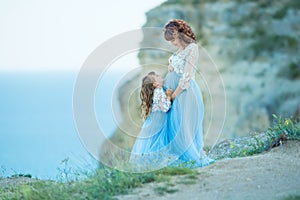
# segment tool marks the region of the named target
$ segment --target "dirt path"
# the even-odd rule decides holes
[[[300,196],[300,141],[288,141],[280,147],[275,148],[267,152],[255,156],[219,161],[209,166],[197,170],[201,173],[197,177],[194,183],[190,184],[186,181],[182,181],[184,177],[173,177],[171,181],[162,183],[151,183],[143,185],[143,187],[134,189],[132,194],[116,197],[121,200],[148,199],[168,199],[177,200],[208,199],[210,200],[217,199],[283,199],[290,195],[296,195]],[[158,193],[164,189],[163,195]]]

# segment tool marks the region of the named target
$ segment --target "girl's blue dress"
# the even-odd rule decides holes
[[[191,43],[184,49],[173,54],[169,60],[169,64],[174,67],[174,71],[168,73],[165,79],[164,86],[166,88],[171,88],[174,92],[178,86],[183,90],[175,99],[170,110],[167,114],[168,138],[169,145],[173,153],[180,157],[177,161],[172,163],[172,165],[183,165],[191,168],[202,167],[214,162],[214,160],[207,157],[203,149],[203,128],[204,106],[201,92],[195,80],[195,76],[198,59],[198,47],[196,43]]]
[[[139,172],[150,171],[160,169],[164,167],[178,159],[178,156],[171,152],[170,147],[168,147],[169,140],[168,136],[169,132],[168,129],[167,116],[166,112],[171,108],[171,102],[167,98],[163,88],[156,88],[154,91],[152,107],[151,113],[146,119],[132,149],[130,157],[130,162],[133,168],[132,170]]]

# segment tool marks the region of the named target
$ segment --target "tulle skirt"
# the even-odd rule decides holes
[[[132,166],[132,170],[137,172],[141,172],[157,170],[167,166],[171,163],[175,162],[179,157],[171,151],[171,147],[169,145],[169,140],[168,133],[169,135],[167,120],[167,113],[160,111],[156,111],[151,113],[145,121],[132,149],[130,157],[130,162]]]
[[[178,160],[172,163],[172,165],[183,165],[191,168],[202,167],[214,162],[214,160],[207,157],[203,149],[203,127],[204,107],[202,95],[198,85],[194,80],[190,80],[190,86],[176,97],[172,104],[171,110],[167,113],[168,141],[169,145],[173,153],[179,156]],[[168,73],[165,79],[164,83],[164,87],[172,89],[174,92],[177,87],[181,76],[174,71]]]

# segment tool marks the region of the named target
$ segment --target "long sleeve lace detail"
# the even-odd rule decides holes
[[[188,88],[190,84],[190,81],[191,77],[190,77],[188,72],[185,72],[182,77],[181,79],[180,77],[179,83],[179,87],[183,90]]]
[[[179,86],[183,89],[187,89],[189,86],[190,80],[195,78],[196,66],[197,66],[198,58],[198,48],[197,44],[193,43],[187,46],[183,51],[176,53],[171,56],[169,60],[171,65],[174,67],[174,71],[178,74],[182,76],[179,82]]]
[[[167,98],[165,93],[164,92],[162,88],[157,88],[154,90],[153,101],[152,108],[152,112],[157,111],[167,112],[170,108],[171,107],[171,103],[169,99]]]

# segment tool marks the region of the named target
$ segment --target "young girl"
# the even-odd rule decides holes
[[[168,140],[169,142],[167,127],[168,129],[166,113],[171,107],[171,102],[172,90],[168,89],[165,94],[163,87],[164,79],[160,76],[153,72],[149,72],[148,75],[143,78],[142,83],[141,92],[140,92],[142,116],[145,120],[145,121],[133,147],[130,158],[130,161],[133,166],[135,171],[145,171],[159,169],[166,166],[170,162],[177,159],[171,154],[168,148]]]

